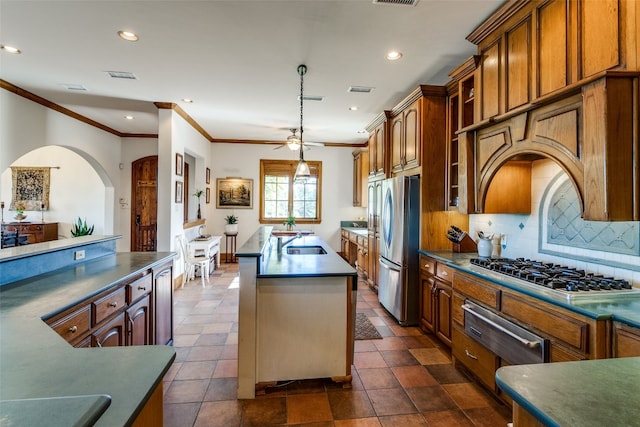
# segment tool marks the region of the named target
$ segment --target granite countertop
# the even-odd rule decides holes
[[[110,288],[116,283],[152,266],[172,260],[174,253],[120,253],[109,255],[2,286],[0,290],[0,378],[0,400],[7,401],[0,406],[0,417],[4,417],[11,408],[33,405],[34,411],[43,403],[38,399],[47,399],[47,404],[56,407],[47,414],[71,412],[83,407],[82,402],[95,396],[109,396],[111,400],[105,412],[97,421],[96,426],[119,426],[130,425],[163,377],[175,358],[175,349],[167,346],[141,346],[77,349],[71,346],[43,321],[85,299]],[[89,401],[89,406],[97,410],[106,403],[98,397],[94,405]]]
[[[564,295],[534,284],[530,284],[521,280],[485,269],[470,264],[470,259],[477,257],[477,253],[457,253],[449,251],[426,251],[420,250],[419,252],[425,255],[430,256],[456,269],[510,289],[586,316],[595,319],[610,319],[640,328],[640,293],[634,293],[626,295],[620,295],[592,294],[570,300]]]
[[[496,374],[496,382],[504,392],[545,426],[566,426],[599,427],[607,425],[616,426],[628,426],[637,425],[640,418],[640,407],[636,404],[640,392],[640,358],[618,358],[571,362],[563,362],[501,367]]]

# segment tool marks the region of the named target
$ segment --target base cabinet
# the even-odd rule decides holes
[[[98,347],[136,345],[170,345],[173,341],[173,302],[172,273],[173,263],[172,261],[143,272],[135,278],[117,283],[102,293],[88,299],[44,321],[70,344],[75,347]]]
[[[420,260],[420,318],[419,322],[422,329],[426,332],[432,332],[446,345],[451,346],[452,332],[452,297],[453,293],[450,281],[453,273],[450,267],[438,262],[433,258],[421,255]]]
[[[613,342],[613,353],[614,357],[636,357],[640,356],[640,329],[624,324],[615,321],[614,327]]]

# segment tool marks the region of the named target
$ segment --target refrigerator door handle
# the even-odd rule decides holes
[[[400,271],[403,269],[398,265],[389,261],[382,257],[380,257],[379,260],[381,265],[389,269],[396,271]]]

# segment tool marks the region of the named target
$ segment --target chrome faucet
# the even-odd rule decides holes
[[[283,242],[281,235],[277,237],[277,253],[281,255],[283,247],[285,246],[294,240],[298,238],[303,237],[302,236],[301,232],[298,232],[295,236]]]

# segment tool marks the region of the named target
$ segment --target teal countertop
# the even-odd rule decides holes
[[[640,407],[639,403],[640,389],[640,358],[619,358],[529,365],[509,366],[498,369],[495,381],[504,392],[545,426],[570,426],[591,427],[614,426],[637,426],[640,421]]]
[[[47,404],[57,407],[49,413],[49,425],[58,425],[54,414],[72,412],[88,396],[108,396],[111,401],[105,412],[96,422],[95,426],[130,426],[175,359],[175,349],[167,346],[142,346],[75,349],[46,324],[45,320],[85,299],[108,289],[121,280],[133,276],[139,272],[171,260],[174,253],[142,253],[120,253],[109,255],[5,285],[0,288],[0,400],[14,402],[0,404],[0,420],[13,408],[32,405],[35,411],[41,403],[37,399],[47,399]],[[97,410],[101,406],[99,402],[91,407]]]
[[[633,293],[626,295],[613,295],[590,293],[569,299],[564,295],[549,289],[479,267],[470,264],[470,259],[477,257],[477,253],[456,253],[448,251],[427,251],[419,250],[421,254],[430,256],[456,269],[483,279],[493,283],[586,316],[595,319],[609,319],[621,322],[640,329],[640,293]]]

